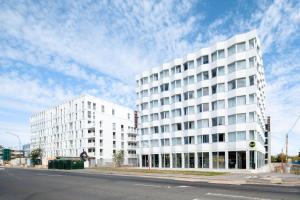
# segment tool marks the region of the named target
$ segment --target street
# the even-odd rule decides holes
[[[187,200],[212,200],[243,199],[247,200],[288,199],[300,199],[300,187],[252,185],[233,185],[211,184],[203,182],[190,182],[161,179],[115,175],[101,174],[84,174],[71,171],[72,172],[40,170],[0,168],[0,200],[39,200],[66,199],[79,200],[86,199],[109,200],[119,200],[134,199],[139,200],[150,199],[157,200],[161,199],[166,200],[170,199]]]

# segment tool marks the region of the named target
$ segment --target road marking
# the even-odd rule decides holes
[[[180,186],[176,186],[179,188],[187,188],[192,186],[188,186],[182,185]]]
[[[213,196],[228,197],[233,198],[244,199],[259,200],[270,200],[272,199],[267,199],[263,198],[255,197],[242,196],[236,195],[223,194],[217,193],[207,193],[204,195]]]
[[[161,188],[161,186],[148,184],[135,184],[133,185],[139,186],[152,187]]]

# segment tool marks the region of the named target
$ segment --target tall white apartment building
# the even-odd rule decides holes
[[[260,168],[264,165],[265,153],[264,143],[265,121],[265,80],[260,43],[255,30],[247,33],[237,35],[225,41],[219,42],[210,47],[201,49],[197,52],[189,54],[183,57],[144,72],[136,77],[137,86],[138,131],[138,154],[140,167],[165,168],[185,168],[215,170],[255,170]]]
[[[30,119],[31,135],[31,149],[39,147],[43,149],[43,161],[53,159],[57,156],[70,157],[79,157],[80,153],[84,150],[88,153],[90,165],[104,165],[112,163],[113,153],[120,150],[124,152],[124,164],[129,165],[136,165],[137,160],[136,153],[136,136],[135,115],[134,111],[128,108],[108,102],[92,96],[82,95],[82,96],[53,107],[43,111],[32,114]]]

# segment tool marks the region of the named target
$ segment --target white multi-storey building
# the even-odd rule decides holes
[[[139,163],[140,167],[165,168],[185,168],[217,170],[255,170],[260,168],[264,165],[265,99],[265,84],[264,73],[260,43],[255,30],[247,33],[237,35],[225,41],[219,42],[208,48],[204,48],[196,52],[144,72],[136,77],[137,85],[138,132],[139,145],[138,149]]]
[[[35,113],[31,116],[30,123],[32,137],[31,138],[31,149],[39,147],[43,149],[43,161],[53,159],[57,156],[70,157],[79,157],[80,153],[85,150],[89,157],[90,165],[104,165],[112,163],[113,153],[120,150],[124,152],[124,164],[129,165],[136,165],[137,160],[136,153],[136,136],[135,115],[134,111],[128,108],[108,102],[92,96],[82,95],[82,96],[40,112]]]

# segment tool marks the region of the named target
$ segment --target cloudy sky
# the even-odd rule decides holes
[[[122,0],[106,1],[68,1],[64,0],[50,1],[42,1],[0,0],[0,144],[7,146],[15,146],[16,138],[3,134],[8,131],[20,134],[23,144],[30,141],[29,119],[30,113],[47,107],[84,93],[97,96],[106,99],[134,108],[135,104],[135,88],[134,75],[142,71],[212,44],[217,41],[225,39],[239,33],[257,29],[263,47],[264,63],[267,85],[267,114],[271,116],[273,140],[273,153],[279,153],[283,147],[285,133],[291,127],[300,111],[300,1],[279,0],[271,1],[266,0],[254,1],[243,0],[231,1],[206,1],[202,0],[194,1],[174,1],[170,0],[158,1],[126,1]],[[300,150],[300,120],[290,134],[290,152],[295,153]]]

